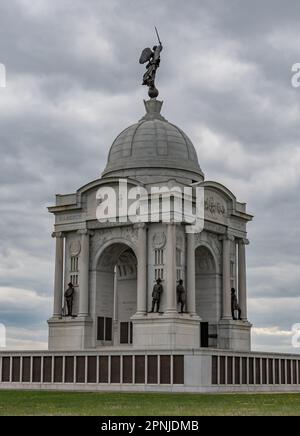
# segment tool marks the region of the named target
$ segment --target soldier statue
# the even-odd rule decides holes
[[[156,281],[156,283],[154,286],[152,296],[153,299],[152,304],[152,308],[151,312],[152,314],[155,310],[155,305],[156,307],[156,312],[159,313],[160,305],[161,295],[163,292],[163,287],[161,283],[162,282],[160,278],[159,277]]]
[[[231,290],[231,301],[232,319],[235,320],[241,320],[241,311],[240,307],[238,303],[238,299],[236,293],[236,291],[233,287]],[[238,313],[238,318],[236,318],[236,310]]]
[[[177,300],[179,305],[180,303],[181,307],[181,313],[184,313],[184,309],[186,302],[186,293],[185,289],[183,285],[183,281],[181,278],[178,283],[177,290]]]
[[[65,316],[71,317],[73,316],[72,311],[73,313],[73,309],[74,291],[75,293],[74,287],[72,283],[69,283],[68,285],[68,289],[66,290],[64,295],[66,303],[67,309],[67,315]]]
[[[161,43],[157,29],[155,28],[158,37],[159,45],[155,45],[152,51],[149,47],[144,49],[139,60],[140,64],[145,64],[147,61],[146,71],[143,77],[143,81],[142,85],[148,86],[149,88],[148,94],[150,98],[154,98],[158,97],[159,93],[155,85],[156,72],[160,65],[160,54],[163,49],[162,43]]]

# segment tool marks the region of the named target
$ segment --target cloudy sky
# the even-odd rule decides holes
[[[291,66],[300,60],[300,4],[298,0],[253,0],[248,2],[236,0],[151,0],[0,0],[0,60],[7,68],[7,87],[0,90],[0,321],[7,326],[9,347],[38,348],[47,346],[47,320],[52,309],[54,243],[50,236],[53,222],[45,207],[54,203],[54,194],[72,192],[85,183],[99,177],[104,167],[109,148],[116,135],[124,128],[140,119],[144,112],[142,102],[147,90],[140,86],[143,70],[137,61],[143,48],[155,42],[154,25],[159,27],[164,44],[163,57],[158,81],[166,118],[183,128],[194,142],[205,177],[219,181],[236,193],[239,200],[248,202],[248,211],[256,216],[249,226],[248,268],[249,318],[254,323],[253,346],[256,350],[300,351],[291,348],[291,326],[300,322],[299,214],[300,210],[300,88],[291,87]]]

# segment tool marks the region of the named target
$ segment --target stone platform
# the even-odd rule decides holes
[[[181,392],[290,392],[300,392],[300,355],[260,353],[242,353],[217,350],[192,349],[173,352],[172,350],[135,350],[129,347],[121,347],[117,350],[109,347],[100,351],[72,352],[0,352],[0,389],[83,391]]]

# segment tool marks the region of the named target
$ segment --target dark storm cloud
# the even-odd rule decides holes
[[[0,89],[0,230],[0,274],[1,318],[16,330],[12,335],[13,344],[22,339],[28,344],[28,337],[39,343],[44,339],[33,335],[33,326],[43,322],[48,315],[53,279],[53,242],[50,237],[52,221],[45,208],[54,202],[54,194],[72,192],[90,180],[98,178],[105,166],[109,146],[120,131],[141,117],[146,90],[140,86],[143,69],[137,62],[141,49],[155,42],[154,25],[159,27],[164,45],[163,58],[158,80],[166,118],[182,127],[189,135],[197,148],[200,163],[208,179],[214,179],[228,186],[241,201],[248,201],[248,210],[256,215],[255,221],[249,225],[251,244],[248,248],[250,317],[261,328],[274,330],[255,334],[255,344],[268,347],[277,341],[286,349],[290,339],[282,330],[286,331],[297,316],[299,289],[299,256],[300,166],[299,91],[291,87],[291,65],[300,61],[299,44],[299,28],[300,4],[295,0],[284,2],[277,0],[251,1],[225,0],[181,1],[109,0],[2,0],[0,7],[0,59],[7,67],[7,89]],[[32,305],[38,304],[40,315],[32,314],[28,305],[22,316],[20,307],[8,298],[11,289]]]

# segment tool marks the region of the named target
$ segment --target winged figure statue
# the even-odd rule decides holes
[[[156,72],[160,65],[160,55],[163,48],[162,44],[159,37],[157,29],[155,27],[159,42],[159,45],[155,45],[152,50],[150,48],[146,48],[143,50],[139,60],[139,64],[143,64],[147,63],[146,67],[146,71],[143,77],[143,81],[142,85],[149,86],[149,94],[150,98],[156,98],[159,93],[155,85]]]

